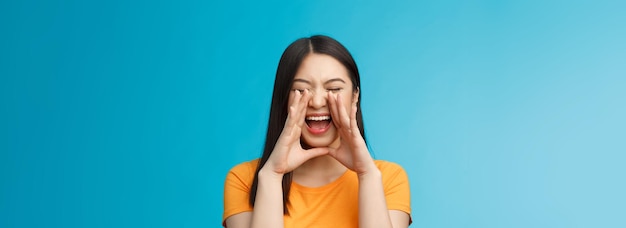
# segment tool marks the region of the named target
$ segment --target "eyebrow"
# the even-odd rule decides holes
[[[338,81],[339,82],[346,83],[343,79],[339,78],[332,78],[334,79],[330,79],[323,83],[326,84],[327,84]],[[300,82],[308,84],[311,84],[311,82],[307,80],[303,79],[301,79],[297,78],[293,80],[294,84],[296,82]]]

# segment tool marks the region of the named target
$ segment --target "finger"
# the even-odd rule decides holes
[[[309,91],[305,89],[301,97],[298,104],[298,114],[297,125],[301,127],[302,126],[304,125],[306,114],[306,110],[308,106],[309,100],[311,99],[311,95]]]
[[[330,92],[328,92],[328,97],[329,105],[331,113],[331,118],[336,128],[340,130],[341,126],[340,121],[339,123],[340,117],[338,111],[336,107],[337,102],[336,101],[336,97]]]
[[[352,104],[352,111],[350,116],[351,128],[353,133],[357,133],[360,134],[359,129],[359,127],[357,123],[356,116],[358,109],[357,104],[358,103],[354,102]]]
[[[345,107],[342,106],[343,102],[342,98],[340,94],[338,94],[337,97],[337,106],[336,106],[339,112],[340,119],[341,119],[340,123],[342,124],[342,127],[347,127],[345,128],[350,129],[350,118],[345,108]]]
[[[296,105],[302,96],[302,93],[298,90],[292,90],[293,96],[294,96],[289,105],[292,106]]]
[[[328,154],[329,153],[329,149],[327,148],[315,148],[311,149],[305,150],[304,156],[305,160],[308,160],[312,158]]]
[[[337,98],[338,95],[336,94],[331,93],[330,96],[330,98],[332,103],[330,107],[331,107],[331,113],[333,122],[339,131],[341,132],[341,129],[345,127],[344,126],[341,121],[342,120],[341,115],[341,114],[339,111],[339,101]]]
[[[301,92],[297,90],[294,90],[293,93],[294,93],[293,98],[289,106],[289,110],[288,117],[286,117],[290,120],[289,125],[289,126],[293,126],[296,122],[295,122],[297,119],[298,103],[302,96]]]
[[[294,93],[292,102],[289,106],[287,120],[286,119],[286,124],[284,128],[287,134],[291,136],[292,135],[294,135],[294,126],[296,126],[298,121],[298,102],[302,96],[298,90],[294,90],[293,93]]]

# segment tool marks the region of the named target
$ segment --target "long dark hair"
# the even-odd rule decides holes
[[[347,70],[353,85],[353,92],[359,91],[359,98],[357,102],[357,112],[356,117],[361,135],[365,138],[364,129],[360,105],[361,98],[363,93],[360,90],[360,76],[355,62],[352,56],[346,48],[336,40],[327,36],[320,35],[316,35],[308,38],[302,38],[295,41],[288,46],[282,55],[277,69],[270,111],[268,127],[265,144],[262,156],[257,167],[250,193],[249,202],[252,207],[254,207],[258,183],[258,172],[265,164],[269,158],[284,127],[288,112],[288,103],[289,95],[295,75],[305,57],[310,53],[325,54],[334,58],[340,62]],[[289,195],[293,174],[290,172],[283,176],[282,184],[283,194],[283,202],[284,214],[288,214],[287,206],[289,202]]]

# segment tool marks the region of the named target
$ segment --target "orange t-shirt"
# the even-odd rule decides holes
[[[324,186],[312,188],[303,186],[292,181],[290,194],[289,215],[284,216],[285,227],[358,227],[358,179],[357,174],[349,170],[334,181]],[[255,171],[259,161],[258,159],[242,163],[232,168],[226,177],[224,195],[224,203],[223,226],[228,217],[242,212],[253,211],[248,202]],[[375,163],[381,172],[384,190],[388,209],[403,211],[410,215],[410,194],[408,178],[403,168],[397,164],[376,159]]]

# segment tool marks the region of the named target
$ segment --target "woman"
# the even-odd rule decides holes
[[[410,224],[410,197],[408,179],[402,167],[394,163],[372,159],[365,142],[360,104],[360,78],[356,64],[347,49],[334,39],[319,35],[297,40],[284,51],[277,70],[264,151],[261,158],[240,164],[231,169],[225,181],[223,226],[230,228],[251,227],[406,227]]]

